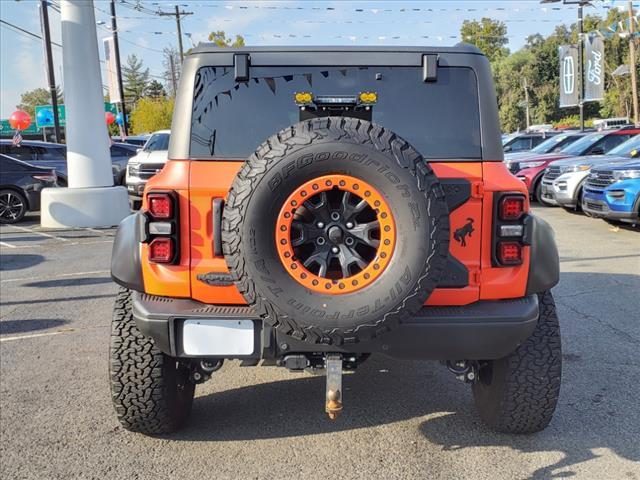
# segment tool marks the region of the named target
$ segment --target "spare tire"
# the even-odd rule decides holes
[[[223,250],[230,272],[239,291],[265,322],[284,334],[314,344],[342,345],[370,339],[385,333],[421,307],[435,288],[445,265],[449,247],[449,218],[443,190],[430,166],[414,148],[394,133],[378,125],[354,118],[326,117],[298,123],[269,138],[246,161],[234,180],[224,210],[222,229]]]

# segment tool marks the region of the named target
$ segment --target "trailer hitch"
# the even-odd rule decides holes
[[[326,355],[325,364],[326,362],[326,398],[325,409],[330,419],[335,420],[343,408],[342,399],[342,368],[343,364],[342,355],[332,353]]]

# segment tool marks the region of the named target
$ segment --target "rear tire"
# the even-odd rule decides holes
[[[501,359],[482,362],[478,374],[478,379],[472,387],[476,407],[482,420],[491,428],[499,432],[521,434],[538,432],[546,427],[551,420],[557,404],[561,381],[561,347],[560,330],[554,301],[551,293],[548,291],[539,295],[540,312],[537,326],[532,335],[510,355]]]
[[[24,195],[16,190],[10,189],[2,189],[0,192],[0,223],[5,224],[12,224],[20,222],[24,217],[28,210],[28,202]]]
[[[177,431],[189,417],[196,385],[189,380],[189,369],[159,350],[152,339],[144,336],[138,329],[132,314],[131,291],[122,288],[117,295],[113,313],[110,354],[110,374],[112,398],[118,419],[124,428],[130,431],[148,434],[159,434]]]

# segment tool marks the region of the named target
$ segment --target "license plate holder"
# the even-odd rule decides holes
[[[247,356],[254,353],[255,345],[255,325],[253,320],[241,319],[189,319],[184,321],[182,331],[182,346],[185,354],[191,356],[224,356],[228,357]]]

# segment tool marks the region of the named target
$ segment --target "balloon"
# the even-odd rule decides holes
[[[115,121],[116,117],[113,113],[109,112],[105,112],[105,120],[108,125],[110,125]]]
[[[122,112],[121,112],[116,115],[116,122],[118,125],[122,125],[123,124],[122,117]],[[127,121],[129,121],[129,115],[127,115]]]
[[[36,116],[37,122],[40,125],[44,126],[53,125],[54,121],[54,116],[52,111],[47,109],[42,109],[37,112]]]
[[[12,128],[16,130],[25,130],[29,127],[31,123],[31,119],[30,115],[26,112],[21,110],[16,110],[18,111],[13,112],[9,118],[9,123]]]

